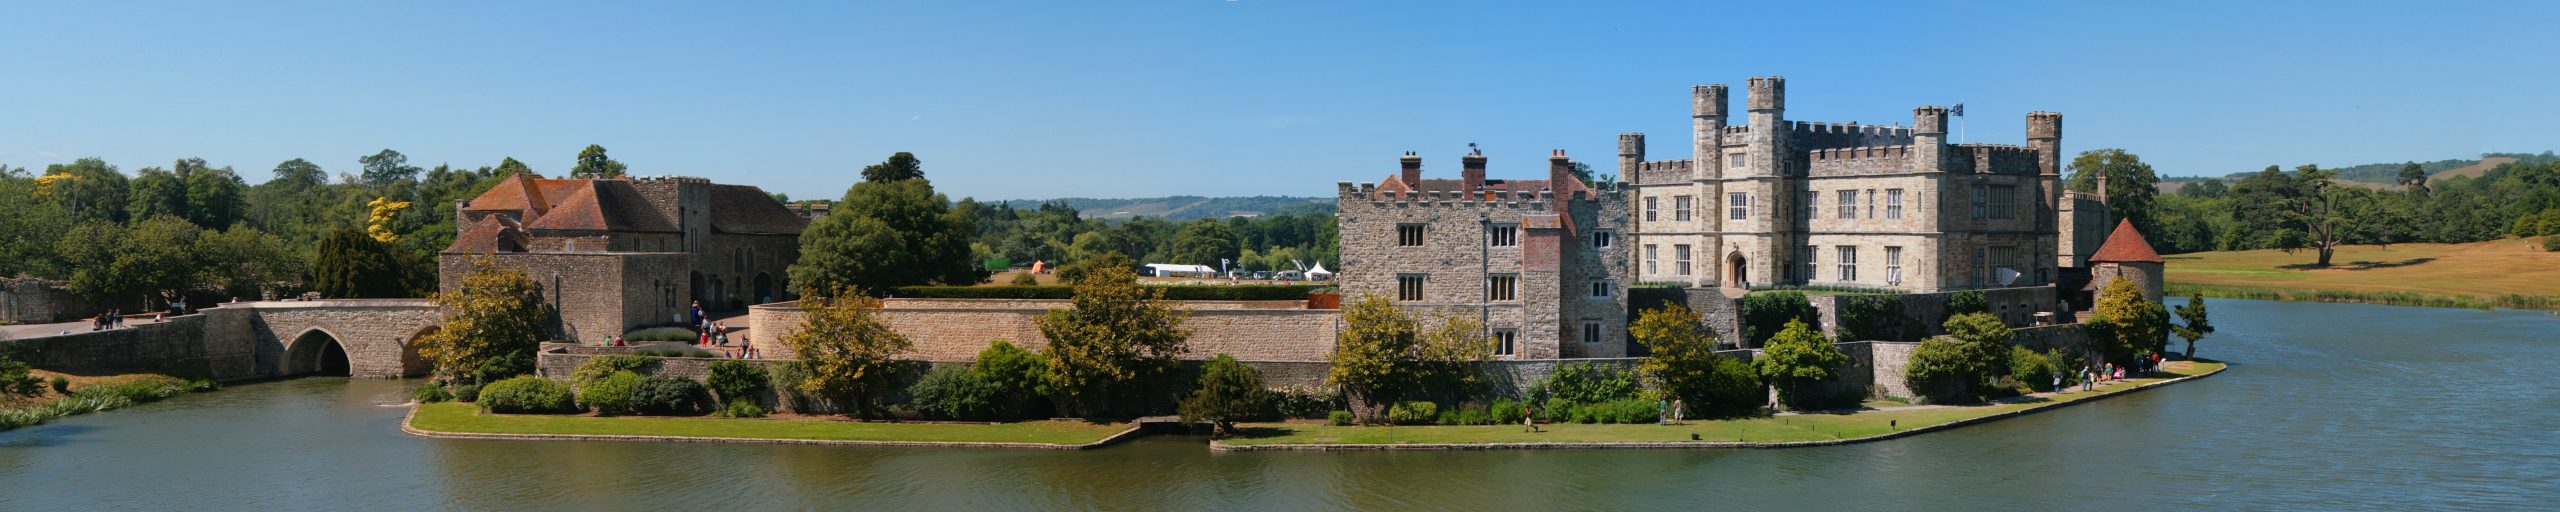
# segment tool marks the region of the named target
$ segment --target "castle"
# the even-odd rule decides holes
[[[559,313],[554,334],[563,340],[597,342],[635,327],[681,322],[695,300],[707,310],[730,310],[791,298],[785,268],[797,259],[798,235],[809,222],[757,187],[715,184],[701,178],[673,177],[627,179],[554,179],[521,174],[509,177],[479,197],[457,204],[457,238],[439,257],[441,291],[454,291],[474,260],[487,257],[499,266],[522,270],[542,287],[545,303]]]

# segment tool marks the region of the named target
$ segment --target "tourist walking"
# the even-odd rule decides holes
[[[1535,407],[1526,401],[1523,401],[1522,406],[1524,417],[1524,433],[1531,433],[1540,431],[1535,425]]]
[[[1677,424],[1679,420],[1685,419],[1685,405],[1682,400],[1676,398],[1672,400],[1672,413],[1666,421],[1667,424]]]
[[[690,325],[698,331],[704,327],[705,317],[700,301],[696,300],[691,302],[690,313]]]

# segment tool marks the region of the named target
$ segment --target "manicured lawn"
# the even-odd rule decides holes
[[[2167,281],[2171,284],[2252,287],[2284,291],[2317,290],[2369,293],[2402,292],[2441,296],[2493,297],[2507,295],[2560,296],[2560,252],[2542,251],[2538,238],[2496,240],[2463,244],[2413,244],[2341,246],[2333,257],[2331,268],[2309,268],[2317,259],[2316,252],[2263,250],[2191,253],[2165,256]]]
[[[1693,420],[1681,425],[1540,424],[1545,433],[1525,433],[1520,425],[1459,426],[1348,427],[1305,424],[1246,424],[1242,436],[1221,441],[1231,445],[1299,444],[1471,444],[1532,443],[1689,442],[1693,433],[1702,441],[1777,443],[1859,438],[2031,408],[2046,407],[2132,389],[2137,385],[2165,379],[2133,379],[2086,392],[2061,393],[2030,402],[1990,405],[1861,411],[1849,414],[1811,414],[1728,420]],[[2188,375],[2207,373],[2223,366],[2219,363],[2198,362],[2184,367],[2173,367],[2165,373]]]
[[[1127,429],[1127,424],[1053,420],[991,424],[891,423],[809,419],[740,419],[701,417],[601,417],[554,415],[507,415],[481,414],[471,403],[421,404],[410,422],[413,427],[431,432],[489,434],[611,435],[855,441],[1025,443],[1075,445],[1091,443]]]

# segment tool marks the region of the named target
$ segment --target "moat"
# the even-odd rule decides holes
[[[1200,437],[1153,437],[1094,451],[866,448],[668,443],[463,441],[411,438],[397,428],[411,382],[317,377],[244,385],[127,409],[76,417],[0,434],[0,510],[298,510],[791,509],[836,508],[939,510],[1038,509],[1699,509],[1704,507],[1898,509],[2087,509],[2534,508],[2560,497],[2560,378],[2560,353],[2552,345],[2560,320],[2549,313],[2219,300],[2210,302],[2222,332],[2202,342],[2199,354],[2235,363],[2234,369],[2212,378],[2001,421],[1897,440],[1838,447],[1762,450],[1605,450],[1349,453],[1212,453]]]

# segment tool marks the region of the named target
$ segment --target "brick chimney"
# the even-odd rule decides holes
[[[1572,161],[1565,155],[1564,150],[1559,149],[1552,152],[1550,159],[1550,173],[1549,180],[1551,189],[1557,191],[1560,197],[1569,188],[1564,184],[1579,181],[1574,177]]]
[[[1462,172],[1463,190],[1467,193],[1475,193],[1480,192],[1485,188],[1487,160],[1485,156],[1481,154],[1480,150],[1471,150],[1469,154],[1462,157]]]
[[[1412,190],[1418,191],[1421,177],[1421,159],[1416,152],[1407,152],[1400,158],[1401,170],[1400,179]]]

